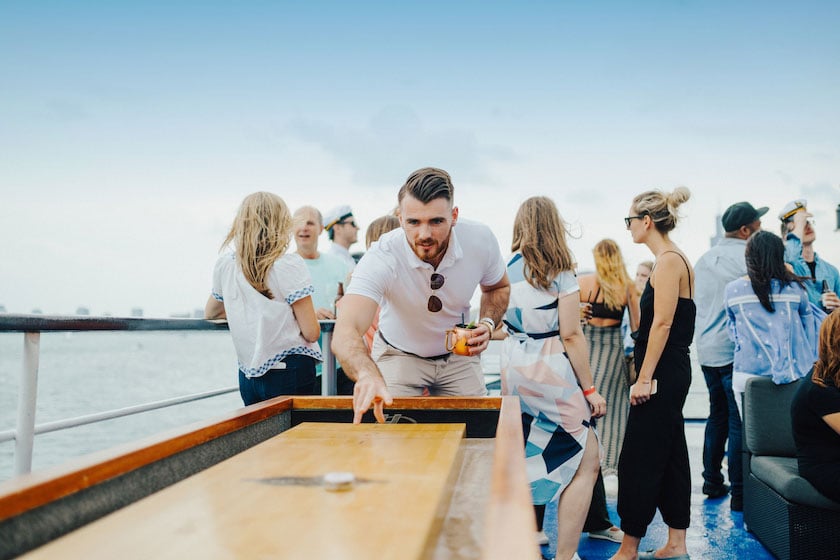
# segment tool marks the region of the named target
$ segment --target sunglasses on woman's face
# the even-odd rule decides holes
[[[636,215],[634,216],[629,216],[624,218],[625,224],[626,224],[626,228],[629,229],[632,221],[634,219],[641,219],[646,215]]]
[[[442,302],[434,293],[429,298],[427,304],[428,311],[435,313],[440,311],[443,307]],[[430,280],[430,288],[433,290],[439,290],[444,284],[445,280],[444,276],[438,273],[432,273]]]

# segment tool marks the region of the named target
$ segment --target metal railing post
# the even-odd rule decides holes
[[[324,359],[324,363],[322,369],[322,396],[332,396],[337,394],[337,379],[336,362],[330,346],[333,332],[330,330],[325,330],[322,334],[322,339],[323,345],[322,352]]]
[[[17,427],[15,440],[15,467],[14,474],[17,476],[31,472],[33,451],[35,418],[36,410],[39,362],[40,332],[25,332],[24,337],[24,344],[22,366],[19,393]]]

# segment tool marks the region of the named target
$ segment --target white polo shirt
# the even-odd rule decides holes
[[[445,354],[445,331],[462,321],[462,316],[469,321],[470,301],[478,285],[490,286],[498,283],[505,274],[505,264],[496,238],[488,226],[472,221],[459,219],[452,231],[448,248],[437,270],[416,256],[410,246],[402,229],[397,229],[383,235],[365,254],[356,267],[346,293],[365,296],[379,303],[381,307],[379,329],[389,343],[401,350],[425,357],[430,357]],[[427,301],[433,293],[444,303],[441,311],[434,313],[427,310]],[[435,271],[445,277],[443,286],[437,290],[430,289],[431,276]]]

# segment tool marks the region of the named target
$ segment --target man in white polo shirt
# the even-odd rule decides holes
[[[383,235],[359,261],[340,307],[331,348],[349,377],[356,381],[354,392],[354,422],[360,422],[362,414],[373,404],[377,420],[384,421],[383,404],[391,404],[392,396],[420,396],[426,386],[432,395],[486,395],[479,356],[487,347],[493,330],[507,308],[510,286],[497,240],[489,228],[483,224],[459,219],[458,208],[453,206],[454,189],[448,172],[434,168],[423,168],[412,173],[398,193],[400,228]],[[470,356],[451,354],[446,350],[445,331],[469,316],[471,298],[478,285],[481,289],[479,320],[468,341]],[[363,339],[380,305],[379,332],[369,355]]]

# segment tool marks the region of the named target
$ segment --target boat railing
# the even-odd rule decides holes
[[[40,336],[42,332],[117,331],[203,331],[228,330],[227,322],[223,320],[185,319],[176,318],[168,319],[68,316],[0,314],[0,332],[23,332],[24,341],[18,398],[18,410],[16,428],[0,432],[0,443],[14,440],[14,476],[31,472],[35,435],[67,429],[213,397],[237,391],[238,387],[228,387],[71,418],[62,419],[35,426],[35,420],[40,352]],[[324,366],[322,374],[322,395],[336,395],[336,365],[330,346],[334,321],[321,321],[322,349],[324,356]]]

